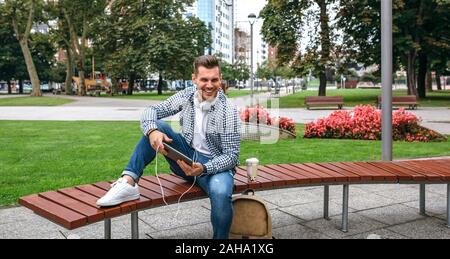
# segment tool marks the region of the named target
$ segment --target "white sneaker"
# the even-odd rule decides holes
[[[111,186],[112,188],[101,198],[97,201],[97,205],[103,207],[115,206],[124,202],[139,199],[140,197],[139,189],[138,185],[132,186],[128,183],[126,179],[121,178],[115,182]]]

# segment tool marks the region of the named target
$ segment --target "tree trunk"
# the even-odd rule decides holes
[[[429,92],[433,92],[433,85],[432,78],[432,74],[430,69],[429,68],[426,74],[426,81],[425,86],[427,91]]]
[[[112,86],[111,86],[112,88],[110,94],[112,96],[118,93],[118,79],[116,77],[112,77],[111,82]]]
[[[19,79],[19,94],[23,94],[23,79]]]
[[[158,88],[158,95],[162,95],[163,94],[162,89],[163,91],[162,87],[163,89],[163,79],[162,72],[159,72],[159,78],[158,85],[157,90]]]
[[[425,87],[426,81],[426,77],[428,65],[428,59],[426,54],[422,53],[420,53],[419,56],[419,62],[418,81],[418,92],[419,98],[426,98],[426,85]]]
[[[440,74],[436,72],[436,80],[437,88],[440,92],[442,90],[441,79],[440,80],[441,76]]]
[[[65,94],[67,95],[71,95],[73,94],[72,87],[73,68],[73,58],[69,48],[67,48],[66,51],[67,55],[66,62],[66,71],[65,90]]]
[[[320,80],[319,92],[319,96],[326,96],[326,74],[324,72],[320,72],[319,76]]]
[[[320,8],[320,22],[321,30],[320,34],[321,40],[321,46],[322,50],[321,53],[320,68],[321,66],[320,77],[319,96],[326,96],[326,86],[327,82],[326,71],[329,60],[331,44],[330,37],[329,18],[327,12],[327,5],[326,0],[318,0],[316,1]]]
[[[42,96],[42,93],[40,89],[40,82],[32,56],[26,40],[22,39],[19,41],[24,57],[24,58],[29,76],[32,84],[32,89],[31,96]]]
[[[81,61],[79,61],[77,65],[78,73],[79,79],[80,77],[80,81],[79,88],[80,86],[79,92],[79,96],[86,96],[86,89],[85,80],[84,69],[83,65]]]
[[[7,82],[8,90],[8,94],[12,94],[12,91],[11,80],[8,80]]]
[[[407,79],[408,95],[416,95],[417,97],[417,92],[415,80],[415,64],[416,54],[412,50],[407,56]]]
[[[135,79],[135,75],[131,74],[133,75],[129,75],[129,82],[127,91],[127,95],[133,95],[134,83]]]

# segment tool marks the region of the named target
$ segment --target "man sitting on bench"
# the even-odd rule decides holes
[[[141,125],[144,135],[138,143],[120,179],[114,183],[106,195],[97,201],[98,206],[113,206],[131,200],[139,199],[139,191],[137,183],[142,175],[145,167],[155,159],[157,151],[163,155],[167,155],[163,142],[169,143],[173,147],[190,158],[195,162],[192,167],[180,160],[175,162],[166,156],[172,172],[188,180],[193,181],[207,193],[211,202],[211,220],[215,239],[227,239],[231,226],[233,213],[232,202],[235,168],[239,164],[240,142],[240,120],[236,107],[229,102],[221,88],[221,72],[218,59],[212,56],[201,56],[194,61],[194,73],[191,78],[197,87],[191,87],[179,92],[160,104],[147,108],[142,115]],[[161,120],[174,115],[180,113],[181,134],[175,133],[169,125]]]

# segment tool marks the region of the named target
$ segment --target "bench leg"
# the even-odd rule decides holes
[[[323,210],[324,215],[324,219],[329,220],[330,220],[329,215],[329,186],[327,185],[325,186],[324,187],[324,212]]]
[[[105,219],[104,222],[104,239],[111,239],[111,219]]]
[[[447,227],[450,228],[450,184],[447,184]]]
[[[426,188],[425,184],[420,184],[420,206],[419,204],[420,210],[420,215],[426,216]]]
[[[139,239],[139,235],[138,220],[138,212],[135,212],[131,213],[131,229],[132,239]]]
[[[348,231],[348,213],[349,195],[349,185],[343,185],[343,200],[342,219],[342,226],[341,230],[345,233],[349,232]]]

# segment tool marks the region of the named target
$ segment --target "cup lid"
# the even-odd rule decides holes
[[[259,163],[259,160],[256,158],[250,158],[246,160],[246,163],[251,163],[252,164]]]

